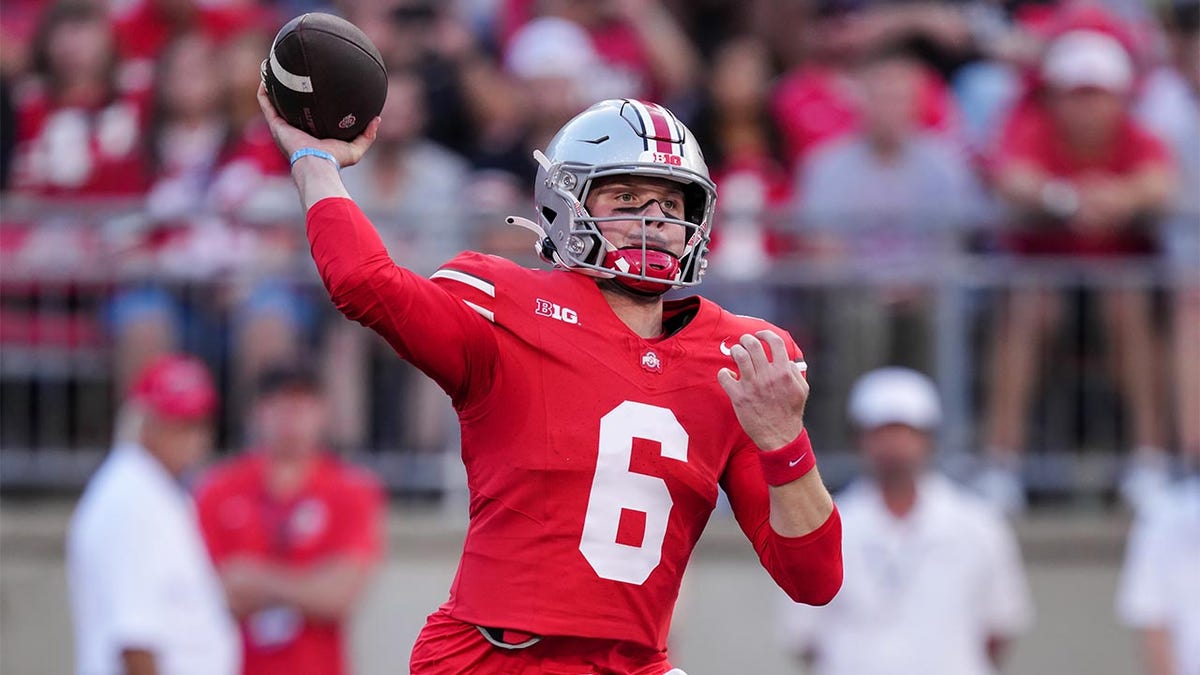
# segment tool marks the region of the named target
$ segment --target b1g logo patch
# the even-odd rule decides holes
[[[680,155],[668,153],[649,151],[645,151],[640,154],[639,161],[643,162],[652,163],[664,164],[672,166],[683,166],[683,159]]]
[[[555,303],[538,298],[536,300],[535,315],[552,318],[568,324],[579,325],[579,318],[577,312],[569,308],[564,307]]]
[[[342,118],[337,126],[342,129],[347,129],[353,126],[356,122],[356,116],[352,113]]]

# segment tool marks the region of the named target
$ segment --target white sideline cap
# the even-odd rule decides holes
[[[849,398],[848,411],[850,420],[861,429],[871,429],[890,424],[901,424],[925,431],[933,431],[941,423],[941,407],[936,387],[930,378],[914,370],[900,367],[886,367],[869,372],[858,379],[852,388]]]
[[[1053,40],[1048,47],[1043,58],[1042,74],[1045,81],[1056,88],[1067,89],[1094,87],[1116,93],[1125,93],[1131,88],[1135,76],[1131,57],[1120,41],[1108,34],[1091,30],[1068,31]]]
[[[602,62],[594,49],[591,37],[582,27],[568,20],[554,17],[544,17],[533,20],[526,24],[513,36],[504,59],[505,67],[513,74],[524,79],[547,77],[563,77],[578,81],[586,77]]]

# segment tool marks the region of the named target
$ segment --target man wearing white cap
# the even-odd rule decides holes
[[[1094,30],[1070,30],[1051,40],[1042,59],[1040,92],[1029,104],[1019,106],[1008,123],[995,164],[997,192],[1011,205],[1016,219],[1006,245],[1017,256],[1089,259],[1152,255],[1157,247],[1153,220],[1169,203],[1174,186],[1173,169],[1167,148],[1134,120],[1129,110],[1135,78],[1134,60],[1117,37]],[[1024,286],[1013,290],[1007,298],[994,339],[985,434],[989,464],[977,486],[1006,511],[1022,508],[1024,497],[1017,475],[1026,439],[1027,419],[1040,353],[1063,316],[1063,297],[1050,289]],[[1145,290],[1114,285],[1098,293],[1120,391],[1127,405],[1134,468],[1122,486],[1126,498],[1135,505],[1165,481],[1165,443],[1161,403],[1156,380],[1155,347],[1150,297]]]
[[[843,548],[845,579],[841,593],[826,607],[810,607],[787,603],[782,612],[782,637],[786,646],[811,665],[816,675],[986,675],[995,671],[1009,642],[1032,623],[1031,602],[1015,538],[1005,520],[982,502],[929,468],[928,463],[941,413],[937,391],[929,378],[911,369],[890,367],[867,373],[852,388],[848,413],[857,430],[865,474],[836,499],[844,521]]]

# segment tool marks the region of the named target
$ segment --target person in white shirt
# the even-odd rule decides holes
[[[195,358],[169,355],[149,363],[136,378],[118,432],[132,440],[120,441],[91,479],[72,518],[66,542],[67,572],[76,642],[77,675],[232,675],[240,669],[238,635],[226,606],[222,588],[202,540],[191,497],[179,479],[203,460],[212,444],[211,418],[217,398],[208,370]]]
[[[1200,672],[1200,451],[1192,451],[1184,458],[1192,472],[1183,480],[1172,485],[1142,509],[1130,532],[1124,567],[1117,594],[1117,614],[1122,623],[1136,630],[1141,650],[1142,672],[1148,675],[1190,675]]]
[[[1009,642],[1032,624],[1031,600],[1015,537],[1000,513],[928,467],[934,435],[942,417],[935,385],[923,374],[904,368],[891,367],[869,372],[856,383],[850,394],[849,415],[859,432],[858,440],[866,473],[835,499],[843,518],[844,586],[836,598],[824,608],[785,603],[780,625],[784,644],[820,675],[982,675],[996,672]]]

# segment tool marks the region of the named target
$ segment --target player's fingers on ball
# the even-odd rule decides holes
[[[756,369],[751,356],[747,349],[740,343],[731,346],[730,354],[738,368],[741,379],[754,376]]]
[[[805,372],[800,364],[792,362],[791,367],[791,371],[798,387],[803,391],[807,393],[810,388],[810,384],[804,373]]]
[[[375,140],[381,117],[375,117],[362,134],[357,137],[350,143],[352,156],[348,164],[356,163],[366,152]]]
[[[782,364],[790,361],[787,351],[787,347],[782,337],[774,331],[770,330],[762,330],[755,334],[759,339],[766,343],[770,350],[771,363],[776,364]]]
[[[809,395],[811,385],[801,370],[799,364],[793,363],[791,369],[793,373],[793,390],[797,392],[801,398],[806,400]]]
[[[282,119],[271,100],[266,88],[265,84],[260,82],[257,93],[257,97],[260,107],[269,122],[282,121]]]
[[[807,379],[808,364],[804,360],[791,361],[791,365],[795,374],[805,379]]]

